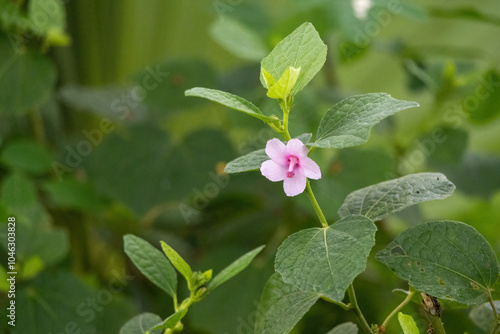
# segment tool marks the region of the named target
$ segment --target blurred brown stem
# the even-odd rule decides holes
[[[43,145],[45,145],[47,141],[44,124],[43,123],[43,119],[41,115],[40,110],[37,108],[30,112],[30,118],[33,125],[34,134],[37,141]]]

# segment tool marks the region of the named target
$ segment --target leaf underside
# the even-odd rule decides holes
[[[443,199],[451,195],[456,187],[443,174],[437,173],[420,173],[409,175],[396,179],[376,184],[353,192],[348,195],[338,212],[340,217],[344,217],[350,215],[363,215],[375,221],[380,220],[407,207],[430,200]]]

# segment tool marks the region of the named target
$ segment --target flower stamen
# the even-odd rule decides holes
[[[298,158],[293,155],[291,155],[289,159],[289,167],[287,172],[286,173],[286,177],[288,178],[292,178],[295,174],[293,171],[298,164]]]

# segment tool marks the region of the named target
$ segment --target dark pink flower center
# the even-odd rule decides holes
[[[286,171],[286,176],[287,178],[291,178],[295,175],[294,170],[298,165],[299,161],[294,155],[292,155],[288,158],[289,166],[287,173]]]

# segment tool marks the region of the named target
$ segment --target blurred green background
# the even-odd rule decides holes
[[[349,191],[421,170],[443,172],[458,188],[452,197],[411,208],[378,224],[377,242],[366,271],[354,281],[360,303],[369,321],[380,323],[403,298],[391,289],[408,287],[374,259],[374,254],[406,227],[434,219],[460,220],[474,226],[500,255],[500,2],[492,0],[419,1],[387,0],[357,1],[343,0],[213,0],[188,1],[150,0],[0,0],[0,76],[0,222],[1,226],[0,305],[7,306],[6,251],[7,216],[15,216],[17,241],[16,327],[8,327],[4,318],[0,325],[0,333],[116,333],[131,316],[148,311],[167,317],[172,311],[170,299],[135,269],[123,251],[122,235],[132,232],[157,246],[164,239],[198,270],[214,269],[215,273],[242,254],[264,243],[268,246],[249,268],[195,306],[185,320],[185,333],[208,334],[250,333],[263,285],[272,272],[275,250],[289,233],[318,224],[305,195],[287,199],[280,183],[271,183],[257,172],[229,176],[222,173],[225,163],[264,145],[274,135],[263,123],[213,103],[183,96],[186,89],[201,86],[228,91],[248,98],[268,114],[280,112],[277,103],[267,98],[259,80],[260,61],[277,43],[305,21],[312,22],[329,48],[326,66],[296,98],[290,118],[292,136],[315,131],[324,111],[341,99],[357,93],[386,92],[399,99],[417,101],[422,107],[403,111],[376,126],[368,144],[340,151],[316,150],[313,156],[322,169],[324,179],[311,183],[330,222],[337,219],[336,211]],[[355,320],[352,315],[320,300],[292,333],[324,334],[338,323]],[[485,333],[468,319],[469,309],[447,310],[445,302],[443,320],[450,333]],[[417,304],[404,310],[418,316]],[[394,320],[388,332],[400,332]]]

